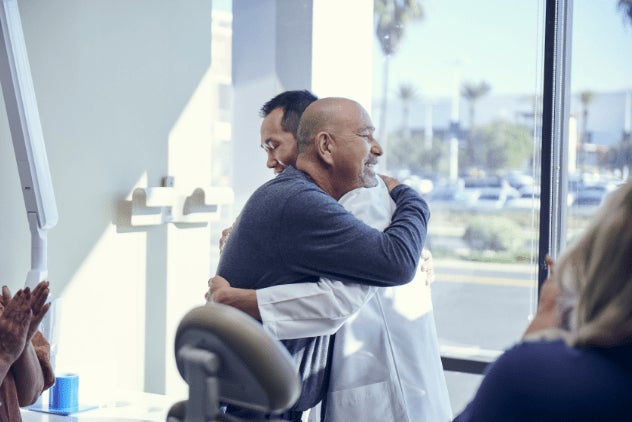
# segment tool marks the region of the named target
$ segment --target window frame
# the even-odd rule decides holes
[[[568,125],[570,114],[570,86],[571,66],[572,12],[573,0],[545,0],[544,44],[543,48],[544,60],[543,66],[542,103],[540,206],[538,262],[538,297],[542,286],[548,275],[548,269],[545,261],[547,254],[555,258],[565,245],[567,218],[567,208],[566,204],[568,177]],[[444,371],[474,374],[483,374],[488,366],[496,359],[491,356],[468,358],[441,354]]]

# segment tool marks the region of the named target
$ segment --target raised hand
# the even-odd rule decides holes
[[[553,280],[552,274],[555,263],[551,257],[547,255],[546,260],[549,271],[549,275],[541,287],[537,312],[525,332],[523,337],[537,332],[543,330],[551,328],[559,328],[561,323],[559,310],[557,304],[557,299],[561,292],[558,286]]]
[[[2,302],[3,306],[2,314],[0,316],[0,359],[3,359],[7,362],[12,362],[19,357],[24,349],[27,339],[28,330],[32,319],[31,302],[31,293],[29,287],[23,290],[19,290],[13,298],[7,286],[3,286],[2,293],[3,298]]]
[[[50,307],[50,303],[46,303],[49,293],[49,281],[41,281],[33,290],[31,294],[31,305],[32,317],[27,336],[29,341],[38,329],[40,323]]]

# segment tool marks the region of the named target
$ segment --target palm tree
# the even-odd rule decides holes
[[[466,152],[470,165],[473,164],[474,152],[474,148],[472,138],[472,132],[475,125],[475,110],[477,101],[491,90],[491,85],[485,81],[478,82],[480,83],[468,82],[464,82],[461,86],[460,94],[468,101],[469,119],[469,135],[467,139],[467,148]]]
[[[578,146],[578,160],[581,171],[583,169],[587,156],[586,148],[586,144],[591,142],[588,130],[588,122],[589,106],[592,101],[594,97],[594,93],[590,91],[584,91],[579,94],[580,101],[582,105],[582,116],[580,142]]]
[[[379,139],[386,152],[387,148],[386,125],[388,84],[389,78],[389,61],[391,56],[396,53],[404,34],[404,28],[407,23],[412,20],[421,20],[423,17],[423,11],[422,7],[417,0],[375,0],[374,9],[376,20],[376,34],[384,57],[383,70],[382,102],[380,116],[379,130],[380,132]],[[382,159],[385,169],[386,167],[386,154]]]
[[[469,124],[470,130],[474,127],[475,123],[475,111],[476,103],[479,99],[485,95],[491,90],[491,86],[485,81],[482,81],[477,84],[472,82],[464,82],[461,87],[461,96],[465,98],[468,102],[469,114]]]
[[[618,0],[618,7],[622,12],[625,16],[626,15],[630,22],[629,22],[632,26],[632,0]]]
[[[409,136],[410,132],[409,121],[410,107],[413,101],[418,97],[418,93],[416,87],[409,83],[404,83],[399,85],[397,93],[399,99],[402,103],[402,129],[405,136]]]
[[[580,99],[582,106],[582,133],[581,137],[582,143],[589,143],[590,139],[588,131],[588,121],[589,107],[594,98],[594,93],[590,91],[584,91],[580,93]]]

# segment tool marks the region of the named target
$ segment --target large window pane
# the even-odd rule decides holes
[[[427,245],[434,257],[436,280],[432,287],[435,316],[444,355],[489,360],[519,339],[536,307],[542,113],[545,0],[520,1],[418,0],[419,8],[408,10],[404,20],[377,28],[381,15],[376,11],[373,41],[372,117],[385,152],[380,165],[383,170],[416,187],[427,199],[433,211]],[[573,6],[572,72],[569,152],[567,241],[581,233],[603,196],[627,175],[632,161],[631,121],[632,113],[632,22],[614,0],[600,2],[577,0]],[[218,92],[220,116],[226,111],[255,113],[265,97],[245,106],[242,91],[268,77],[283,89],[310,88],[318,95],[346,95],[336,90],[324,90],[332,66],[324,66],[322,51],[301,55],[301,61],[287,51],[302,52],[296,39],[285,36],[293,30],[285,18],[275,24],[283,28],[273,46],[263,46],[277,61],[233,60],[241,66],[232,75],[257,75],[246,83],[223,78]],[[463,375],[448,377],[455,410],[465,403],[480,378],[472,377],[463,385]],[[233,169],[219,152],[215,175],[222,183],[233,184],[239,196],[242,167]],[[314,12],[312,21],[297,3],[287,3],[297,7],[297,19],[316,39],[331,22]],[[246,142],[220,119],[217,150]],[[235,156],[249,163],[248,151],[257,149],[257,121],[245,147],[235,147]],[[356,14],[339,7],[350,33],[366,29]],[[341,71],[356,66],[364,78],[368,71],[341,53],[334,66]],[[258,181],[263,173],[263,157],[256,156],[260,171],[249,165],[246,179]],[[307,56],[312,60],[310,78],[301,78],[303,66]],[[242,40],[236,50],[249,48],[242,34],[231,34]],[[240,1],[242,15],[254,6]],[[231,2],[216,1],[222,10]],[[274,13],[288,13],[288,8],[279,7]],[[241,83],[232,96],[228,89]],[[314,8],[317,1],[300,3]],[[295,42],[290,50],[284,43]],[[249,120],[240,115],[240,122]]]
[[[567,241],[571,242],[579,236],[607,195],[628,177],[632,163],[632,54],[632,17],[628,13],[632,6],[630,2],[614,0],[600,3],[583,0],[576,0],[573,10],[573,42],[571,88],[572,92],[569,131],[569,203]]]
[[[386,109],[380,96],[374,103],[373,116],[386,127],[381,142],[387,144],[387,169],[418,188],[427,198],[433,211],[428,243],[435,259],[437,281],[433,287],[435,306],[441,338],[445,346],[473,346],[485,349],[501,349],[517,339],[532,309],[533,265],[537,233],[539,134],[540,124],[536,106],[540,93],[543,8],[540,1],[513,3],[492,0],[483,2],[424,2],[424,19],[408,21],[398,50],[387,58],[380,49],[380,42],[376,42],[375,93],[380,94],[388,83]]]
[[[375,50],[373,118],[380,124],[381,143],[387,146],[387,170],[415,187],[427,198],[433,212],[427,244],[434,257],[436,280],[432,288],[436,321],[443,355],[477,359],[493,359],[498,352],[518,340],[535,308],[538,231],[539,177],[541,116],[539,112],[542,84],[544,1],[511,2],[489,0],[483,1],[420,2],[424,16],[404,22],[402,39],[394,47],[388,33],[376,42]],[[465,402],[477,384],[478,377],[465,388],[458,386],[462,377],[449,376],[448,380],[455,412]]]

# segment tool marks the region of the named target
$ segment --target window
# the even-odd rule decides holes
[[[573,18],[570,115],[568,140],[569,150],[568,177],[568,213],[566,241],[571,242],[577,238],[606,196],[628,177],[632,160],[632,81],[629,76],[632,71],[632,59],[628,53],[632,47],[632,16],[626,13],[630,8],[630,3],[625,1],[609,1],[606,7],[587,1],[576,1],[573,6]]]
[[[537,306],[538,285],[546,274],[541,264],[546,253],[555,255],[581,232],[604,197],[628,176],[632,160],[632,89],[629,76],[632,72],[632,20],[625,10],[626,1],[540,0],[513,2],[498,0],[419,1],[389,28],[387,18],[377,31],[381,15],[366,9],[365,1],[341,5],[332,13],[323,13],[325,2],[302,2],[262,5],[235,0],[233,20],[233,113],[240,116],[256,113],[262,102],[281,90],[310,88],[319,96],[349,96],[368,104],[385,154],[379,166],[418,190],[427,199],[433,212],[426,244],[434,256],[436,280],[432,286],[434,310],[446,368],[453,372],[448,378],[455,413],[468,401],[480,379],[462,373],[480,373],[502,350],[519,340]],[[250,168],[248,174],[233,173],[236,195],[246,195],[267,176],[256,141],[259,121],[233,127],[233,141],[240,168]],[[368,90],[348,91],[346,86],[370,73],[361,59],[371,55],[370,99],[360,98]],[[349,47],[348,38],[360,35],[370,42],[370,55],[358,39]],[[321,37],[323,32],[334,34],[336,43]],[[259,43],[251,48],[254,33]]]
[[[436,280],[432,287],[433,304],[445,365],[455,371],[478,372],[502,350],[518,340],[536,307],[538,245],[540,158],[542,115],[540,111],[543,67],[544,2],[538,1],[513,3],[500,1],[421,2],[424,17],[411,16],[403,25],[403,36],[391,55],[383,54],[393,46],[388,33],[376,42],[374,58],[374,118],[380,122],[381,142],[388,144],[387,165],[389,171],[417,188],[427,199],[433,211],[426,245],[434,256]],[[454,412],[465,404],[478,384],[478,377],[447,373]]]

